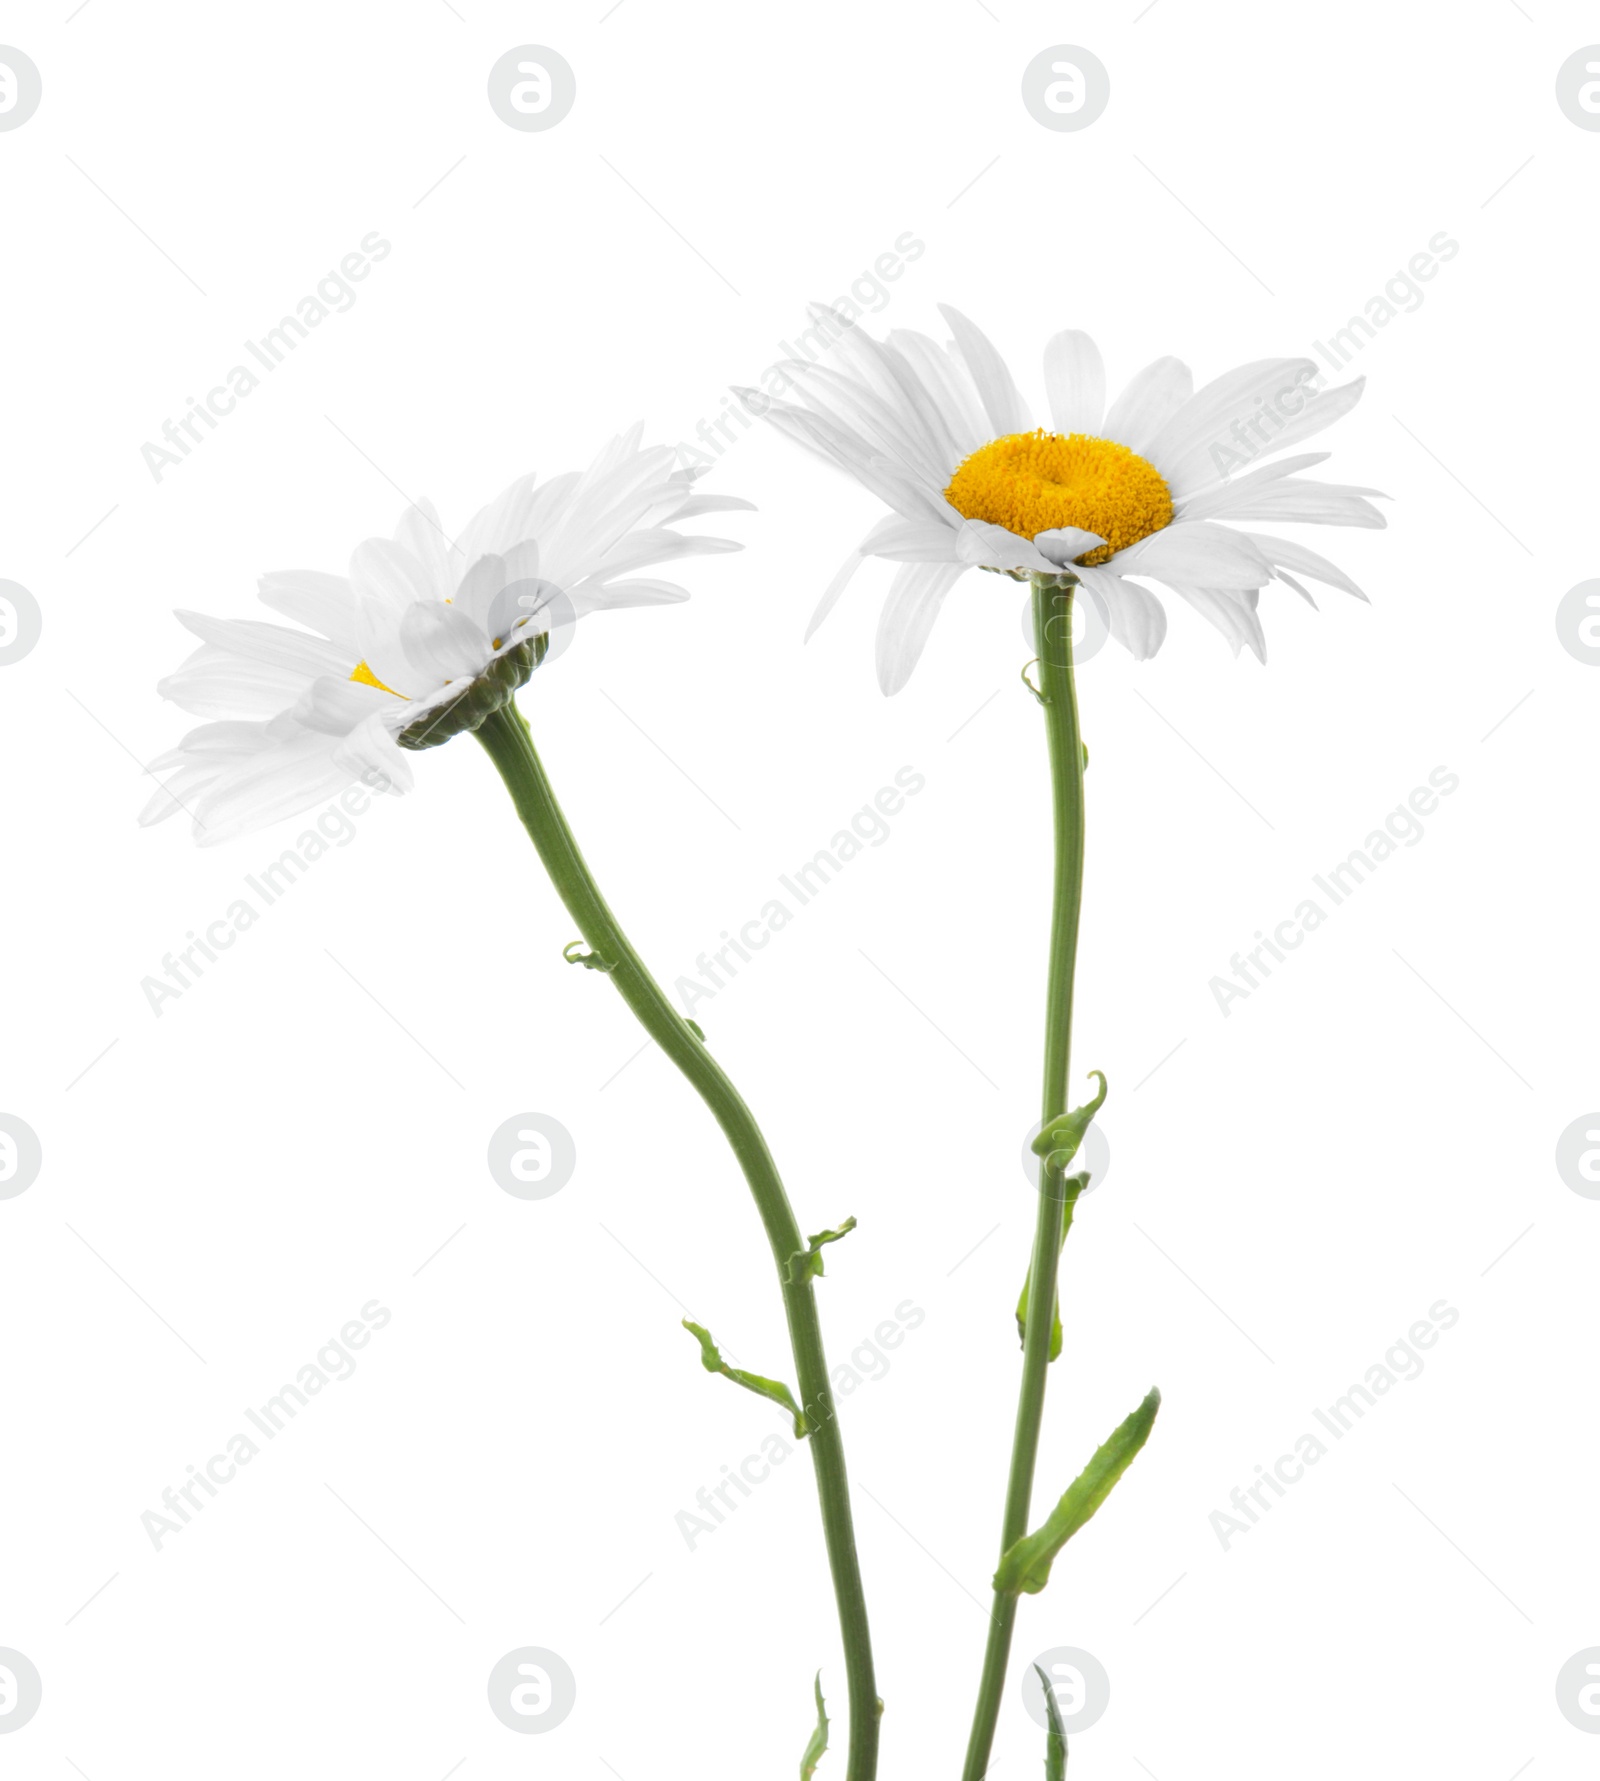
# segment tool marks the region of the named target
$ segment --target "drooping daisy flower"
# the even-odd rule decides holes
[[[1194,392],[1191,372],[1175,358],[1160,358],[1136,375],[1107,410],[1105,368],[1091,338],[1073,330],[1054,335],[1043,354],[1050,428],[1037,427],[1009,371],[991,342],[958,311],[941,307],[955,338],[945,349],[921,333],[895,330],[883,342],[848,327],[834,346],[847,369],[790,361],[781,366],[799,390],[795,401],[740,390],[741,397],[791,438],[856,479],[894,510],[869,531],[826,591],[806,635],[817,629],[867,555],[901,563],[885,602],[877,636],[877,671],[885,694],[901,690],[920,656],[941,604],[965,570],[978,566],[1024,578],[1068,570],[1099,607],[1114,636],[1140,660],[1153,654],[1165,638],[1166,616],[1158,598],[1130,576],[1158,581],[1198,610],[1233,646],[1266,657],[1257,608],[1260,589],[1276,578],[1310,601],[1300,575],[1366,598],[1337,566],[1295,542],[1220,523],[1266,521],[1381,527],[1386,522],[1366,497],[1379,491],[1309,480],[1296,474],[1326,460],[1327,452],[1274,457],[1317,433],[1354,407],[1365,379],[1320,392],[1310,386],[1319,373],[1309,359],[1272,359],[1247,364]]]
[[[734,541],[675,532],[674,524],[708,512],[750,508],[746,500],[692,493],[697,470],[675,469],[672,447],[641,448],[639,426],[613,441],[588,468],[543,482],[521,477],[481,511],[452,543],[431,504],[423,500],[403,515],[393,540],[372,539],[355,548],[347,578],[308,570],[269,574],[258,587],[262,602],[305,628],[179,612],[202,646],[158,686],[163,695],[205,722],[151,766],[168,777],[139,819],[149,825],[182,809],[192,815],[196,841],[211,846],[303,811],[362,778],[379,789],[404,793],[414,782],[406,751],[430,747],[479,724],[525,683],[565,628],[592,611],[687,600],[684,588],[636,572],[676,558],[741,549]]]
[[[371,540],[355,550],[348,579],[303,571],[266,577],[260,587],[264,602],[306,628],[179,614],[203,646],[160,690],[207,721],[157,766],[171,776],[143,817],[149,823],[187,808],[201,843],[212,844],[306,809],[359,777],[378,789],[407,790],[412,780],[406,754],[470,730],[498,773],[556,894],[581,935],[562,955],[610,985],[712,1113],[750,1190],[776,1268],[790,1340],[795,1388],[724,1365],[707,1330],[689,1322],[702,1344],[701,1366],[788,1404],[811,1451],[851,1703],[847,1775],[873,1781],[881,1715],[840,1429],[814,1290],[818,1245],[844,1236],[854,1219],[807,1242],[760,1126],[698,1028],[653,977],[599,887],[560,805],[516,693],[554,652],[561,630],[592,610],[687,599],[684,589],[637,572],[670,559],[742,548],[729,540],[680,534],[673,525],[707,512],[751,507],[747,501],[692,493],[696,471],[675,469],[672,449],[640,449],[638,428],[609,446],[588,470],[538,485],[531,476],[514,483],[451,543],[426,503],[408,510],[393,541]],[[826,1746],[826,1717],[807,1749]]]

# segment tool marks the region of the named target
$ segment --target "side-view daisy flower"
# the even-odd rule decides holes
[[[807,1239],[761,1129],[705,1038],[650,973],[602,893],[567,821],[515,694],[552,654],[560,630],[593,611],[687,599],[685,589],[638,572],[680,557],[742,549],[732,541],[677,532],[676,524],[713,511],[750,508],[749,501],[692,492],[698,470],[677,469],[672,448],[641,448],[638,428],[614,441],[585,472],[515,482],[452,542],[426,502],[407,511],[394,537],[357,546],[347,579],[303,570],[263,578],[262,601],[301,627],[179,614],[202,645],[159,689],[205,722],[154,767],[170,775],[141,818],[146,824],[187,809],[198,841],[212,845],[306,810],[360,777],[376,789],[410,789],[409,754],[467,732],[484,748],[558,896],[582,936],[563,955],[607,981],[712,1113],[750,1190],[777,1272],[796,1385],[729,1366],[704,1326],[684,1320],[700,1345],[700,1366],[782,1405],[811,1450],[850,1703],[845,1781],[874,1781],[881,1713],[840,1428],[813,1282],[823,1271],[819,1249],[854,1228],[854,1217]],[[812,1764],[828,1740],[819,1681]]]
[[[845,369],[791,360],[781,366],[798,392],[792,401],[742,389],[741,397],[789,437],[854,478],[894,510],[870,530],[825,592],[806,636],[825,618],[866,556],[901,563],[885,601],[877,636],[877,672],[885,694],[901,690],[920,656],[945,597],[969,567],[987,568],[1016,578],[1067,571],[1096,603],[1114,636],[1139,660],[1154,654],[1165,637],[1166,615],[1158,598],[1132,576],[1159,582],[1199,611],[1239,651],[1246,646],[1265,661],[1265,640],[1257,611],[1260,589],[1276,578],[1310,601],[1302,576],[1366,598],[1345,572],[1299,543],[1237,527],[1255,521],[1382,527],[1386,522],[1367,497],[1380,491],[1307,479],[1299,473],[1327,460],[1325,451],[1280,458],[1276,454],[1317,434],[1355,406],[1365,379],[1319,392],[1312,360],[1286,357],[1248,363],[1195,391],[1190,370],[1175,358],[1159,358],[1136,375],[1107,408],[1105,367],[1092,338],[1075,330],[1056,334],[1044,349],[1044,382],[1051,428],[1037,427],[1003,359],[985,335],[954,308],[940,306],[955,338],[945,347],[917,331],[892,330],[882,342],[851,326],[835,344]]]
[[[347,577],[302,570],[268,574],[258,584],[261,602],[304,628],[182,611],[177,616],[202,644],[157,690],[203,722],[151,768],[167,778],[140,818],[149,825],[183,809],[193,817],[196,841],[211,846],[312,807],[359,777],[398,794],[414,785],[407,751],[431,747],[478,723],[526,682],[564,627],[595,611],[686,600],[686,589],[637,572],[678,558],[742,549],[732,540],[678,533],[675,524],[711,512],[751,508],[747,500],[692,492],[699,469],[677,469],[672,447],[643,448],[640,426],[612,441],[585,471],[515,481],[452,541],[426,499],[405,512],[392,540],[371,539],[354,549]]]

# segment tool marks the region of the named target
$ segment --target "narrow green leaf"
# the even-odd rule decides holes
[[[1043,1690],[1049,1725],[1047,1737],[1046,1781],[1065,1781],[1067,1758],[1067,1743],[1057,1698],[1053,1687],[1040,1666],[1034,1665],[1035,1671]]]
[[[818,1765],[828,1746],[829,1720],[825,1711],[824,1700],[820,1685],[820,1669],[814,1681],[814,1689],[817,1712],[817,1724],[811,1735],[802,1758],[800,1770],[800,1781],[811,1781]]]
[[[1108,1081],[1102,1072],[1092,1070],[1089,1075],[1098,1079],[1100,1086],[1097,1094],[1090,1102],[1061,1115],[1044,1126],[1031,1143],[1033,1153],[1044,1158],[1046,1170],[1063,1172],[1079,1148],[1091,1122],[1106,1098]]]
[[[1065,1197],[1063,1201],[1061,1243],[1063,1247],[1072,1224],[1075,1207],[1078,1198],[1088,1185],[1089,1173],[1085,1171],[1066,1178],[1064,1185]],[[1016,1318],[1020,1342],[1025,1339],[1026,1321],[1031,1282],[1031,1266],[1016,1308]],[[1058,1293],[1054,1312],[1049,1357],[1052,1362],[1060,1356],[1063,1343],[1063,1333],[1060,1315]]]
[[[839,1241],[857,1227],[857,1219],[851,1215],[839,1227],[811,1235],[808,1239],[808,1249],[790,1255],[785,1271],[788,1284],[795,1285],[807,1278],[824,1276],[824,1264],[820,1252],[823,1246]]]
[[[779,1404],[792,1415],[795,1438],[803,1439],[811,1432],[808,1421],[786,1384],[730,1366],[725,1362],[708,1331],[690,1320],[684,1319],[682,1325],[698,1339],[701,1363],[708,1372],[725,1376],[744,1388]]]
[[[997,1592],[1009,1594],[1038,1594],[1047,1584],[1054,1559],[1067,1542],[1094,1515],[1146,1441],[1160,1405],[1160,1392],[1153,1387],[1140,1406],[1111,1433],[1038,1530],[1024,1536],[1004,1553],[992,1584]]]

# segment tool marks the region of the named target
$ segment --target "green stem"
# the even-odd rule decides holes
[[[844,1648],[850,1709],[846,1781],[873,1781],[877,1762],[879,1713],[867,1616],[854,1536],[842,1435],[833,1402],[811,1276],[804,1269],[798,1282],[788,1279],[788,1260],[806,1246],[767,1144],[751,1112],[723,1070],[647,970],[606,903],[562,813],[523,716],[513,701],[487,719],[475,733],[497,768],[557,892],[586,941],[607,965],[609,978],[640,1023],[700,1095],[727,1137],[754,1199],[776,1264],[796,1369],[800,1403],[812,1427],[809,1438]]]
[[[1034,581],[1033,614],[1051,771],[1054,837],[1054,884],[1046,1004],[1042,1118],[1046,1125],[1067,1110],[1073,989],[1084,854],[1084,763],[1071,656],[1071,591]],[[1063,1176],[1045,1169],[1042,1159],[1023,1348],[1023,1366],[1001,1538],[1002,1554],[1026,1533],[1045,1397],[1062,1236]],[[983,1670],[962,1781],[980,1781],[987,1769],[1005,1683],[1018,1597],[996,1592]]]

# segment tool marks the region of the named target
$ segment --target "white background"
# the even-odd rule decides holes
[[[1085,1204],[1065,1259],[1067,1353],[1054,1369],[1037,1498],[1047,1504],[1154,1380],[1166,1402],[1148,1449],[1021,1618],[993,1773],[1037,1775],[1043,1741],[1020,1703],[1021,1662],[1060,1644],[1090,1649],[1111,1674],[1111,1708],[1072,1744],[1074,1777],[1582,1776],[1600,1753],[1556,1708],[1556,1670],[1600,1635],[1593,1527],[1597,1205],[1559,1179],[1555,1140],[1594,1105],[1593,715],[1600,674],[1562,651],[1552,619],[1562,592],[1592,574],[1592,218],[1599,142],[1557,109],[1555,70],[1600,33],[1592,9],[1545,0],[1341,6],[947,3],[829,9],[418,1],[255,8],[52,2],[0,7],[0,36],[40,65],[44,104],[0,145],[7,326],[0,569],[39,599],[44,641],[3,675],[7,1008],[0,1104],[41,1135],[41,1177],[0,1209],[5,1448],[0,1640],[39,1666],[44,1707],[0,1752],[16,1777],[747,1777],[795,1772],[818,1664],[842,1733],[843,1683],[808,1465],[799,1451],[691,1553],[673,1518],[783,1422],[697,1367],[684,1307],[759,1372],[788,1373],[778,1299],[754,1213],[710,1122],[599,977],[561,962],[571,932],[485,759],[468,741],[421,759],[416,796],[382,804],[158,1018],[140,985],[306,825],[201,852],[178,824],[140,832],[145,762],[189,725],[152,687],[191,647],[172,606],[251,617],[260,572],[343,563],[425,492],[454,527],[516,474],[578,465],[634,418],[679,441],[907,230],[926,247],[870,326],[936,329],[943,300],[986,327],[1036,399],[1042,342],[1067,325],[1099,339],[1116,385],[1158,353],[1216,372],[1328,338],[1441,230],[1461,251],[1359,355],[1368,396],[1333,436],[1330,474],[1392,495],[1388,531],[1305,536],[1360,579],[1373,601],[1265,599],[1271,665],[1239,660],[1186,608],[1149,665],[1109,648],[1082,669],[1091,828],[1074,1073],[1106,1069],[1111,1173]],[[739,436],[706,486],[753,498],[744,554],[690,566],[690,606],[597,618],[522,700],[591,862],[648,960],[672,980],[909,765],[927,787],[697,1018],[765,1124],[805,1229],[860,1218],[818,1289],[836,1361],[910,1299],[926,1319],[843,1408],[880,1663],[886,1778],[956,1774],[979,1666],[1019,1358],[1012,1319],[1033,1213],[1019,1148],[1036,1106],[1050,832],[1041,724],[1019,681],[1023,589],[967,577],[905,694],[882,700],[870,661],[881,566],[804,651],[804,619],[876,503],[763,429]],[[139,450],[373,229],[393,252],[296,354],[158,484]],[[1441,765],[1461,788],[1259,991],[1221,1015],[1208,984]],[[139,1523],[370,1299],[393,1319],[336,1383],[158,1553]],[[1225,1552],[1208,1520],[1441,1298],[1460,1321],[1341,1444]],[[490,1665],[521,1644],[558,1650],[578,1676],[577,1710],[549,1736],[517,1738],[487,1710]],[[548,133],[509,130],[485,101],[490,64],[520,43],[553,45],[577,70],[577,105]],[[1087,45],[1111,70],[1111,105],[1081,134],[1044,130],[1020,103],[1023,66],[1059,42]],[[489,1134],[525,1110],[569,1127],[579,1166],[553,1199],[511,1199],[484,1166]]]

